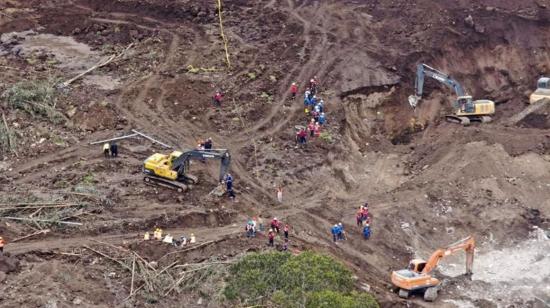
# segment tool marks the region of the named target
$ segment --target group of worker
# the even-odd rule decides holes
[[[182,247],[188,244],[192,244],[196,243],[196,238],[194,234],[192,232],[189,239],[184,235],[180,236],[180,239],[174,239],[172,235],[168,234],[166,234],[163,238],[163,233],[162,229],[157,227],[154,231],[153,234],[153,239],[169,244],[173,245],[177,247]],[[150,233],[146,232],[144,235],[144,240],[147,241],[151,239]]]
[[[209,137],[205,140],[198,140],[197,143],[197,150],[212,150],[213,146],[213,142],[211,137]]]
[[[289,240],[289,234],[290,226],[285,223],[283,228],[283,223],[279,221],[275,216],[270,223],[270,228],[267,234],[268,239],[268,243],[267,243],[269,247],[274,247],[275,237],[280,234],[282,229],[284,240],[282,248],[283,252],[284,251],[288,250]],[[254,217],[253,218],[249,218],[245,226],[245,230],[247,238],[252,238],[256,237],[257,232],[264,232],[264,227],[263,220],[260,215],[258,218]]]
[[[371,218],[368,206],[368,202],[365,202],[363,206],[362,204],[356,214],[356,220],[357,226],[363,229],[362,232],[364,238],[369,239],[371,235],[371,226],[370,228]],[[340,223],[336,224],[331,227],[331,233],[333,237],[333,241],[336,243],[337,241],[346,240],[346,233],[344,229],[343,225],[340,221]]]
[[[111,143],[105,143],[103,146],[103,151],[105,158],[114,158],[118,157],[118,146],[115,141]]]
[[[304,110],[306,115],[310,120],[306,127],[301,127],[296,134],[296,144],[306,144],[308,138],[319,137],[320,135],[322,126],[326,123],[325,104],[323,100],[317,96],[319,83],[315,75],[310,81],[304,93]],[[298,87],[294,81],[291,86],[290,90],[292,94],[292,98],[294,99],[298,91]]]

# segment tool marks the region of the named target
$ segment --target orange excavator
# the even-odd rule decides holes
[[[430,257],[427,262],[421,259],[415,259],[411,260],[407,269],[400,270],[392,272],[391,279],[392,283],[399,289],[399,296],[407,299],[412,292],[423,292],[424,300],[429,301],[435,301],[440,287],[440,281],[436,278],[432,277],[430,273],[436,268],[440,260],[459,251],[465,251],[466,255],[466,274],[471,276],[474,258],[475,242],[473,236],[468,237],[450,245],[445,248],[437,249]]]

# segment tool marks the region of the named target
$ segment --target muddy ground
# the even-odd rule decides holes
[[[70,207],[3,210],[2,216],[54,218],[83,223],[79,226],[48,225],[1,219],[0,232],[8,241],[9,260],[0,260],[1,306],[69,306],[110,307],[114,305],[210,307],[225,305],[219,298],[219,279],[200,278],[202,285],[161,296],[149,284],[129,300],[131,272],[93,250],[133,263],[123,255],[130,251],[159,266],[139,273],[155,273],[172,264],[228,261],[248,251],[265,250],[264,239],[247,240],[242,229],[247,217],[261,215],[267,220],[275,215],[291,225],[291,250],[314,249],[334,256],[354,269],[358,286],[371,290],[384,307],[545,307],[550,301],[547,271],[538,270],[549,262],[547,238],[538,236],[533,246],[535,227],[550,229],[550,135],[547,112],[534,113],[515,123],[509,119],[524,109],[538,77],[549,73],[550,14],[548,1],[308,1],[225,1],[223,18],[232,68],[226,66],[215,1],[128,0],[124,1],[84,0],[0,1],[2,92],[20,80],[65,80],[132,44],[125,56],[58,91],[56,109],[64,115],[60,124],[1,104],[7,126],[16,133],[17,152],[3,151],[0,166],[0,200],[3,204],[47,202],[78,204]],[[230,149],[233,157],[231,169],[238,195],[236,203],[207,194],[216,186],[218,162],[194,163],[191,168],[202,181],[184,195],[144,185],[141,172],[142,161],[151,153],[169,151],[142,138],[120,141],[119,159],[104,160],[100,145],[90,146],[89,142],[126,134],[136,128],[179,149],[193,148],[199,138],[213,137],[215,147]],[[429,305],[416,296],[406,302],[390,290],[390,270],[403,268],[411,257],[428,257],[433,250],[472,233],[479,246],[472,282],[460,278],[462,258],[448,260],[438,276],[446,279],[438,302]],[[455,94],[432,81],[427,81],[425,98],[414,112],[408,104],[416,63],[425,63],[450,73],[476,98],[489,98],[498,104],[493,123],[463,127],[442,121]],[[326,138],[311,141],[303,148],[294,147],[294,127],[308,122],[300,99],[292,101],[287,90],[292,81],[298,82],[301,91],[314,74],[321,81],[321,96],[327,103]],[[198,242],[193,249],[165,256],[178,249],[157,243],[142,243],[141,237],[157,225],[175,235],[195,233]],[[355,210],[368,199],[373,217],[373,237],[366,242],[354,226]],[[335,245],[330,240],[329,226],[340,221],[347,226],[349,241]],[[216,89],[224,89],[225,99],[222,109],[211,108],[210,97]],[[284,204],[276,203],[276,186],[284,186]],[[50,233],[21,238],[47,227]],[[497,274],[517,265],[524,270]],[[136,287],[147,281],[138,275]]]

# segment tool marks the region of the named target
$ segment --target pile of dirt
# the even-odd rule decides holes
[[[12,257],[7,255],[1,254],[0,257],[0,272],[6,274],[7,274],[18,271],[20,267],[19,261],[14,257]]]

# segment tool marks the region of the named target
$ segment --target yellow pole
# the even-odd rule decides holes
[[[225,56],[226,63],[229,69],[231,69],[231,65],[229,56],[228,47],[228,41],[224,33],[222,17],[222,0],[217,0],[218,15],[219,17],[220,33],[221,37],[224,44]]]

